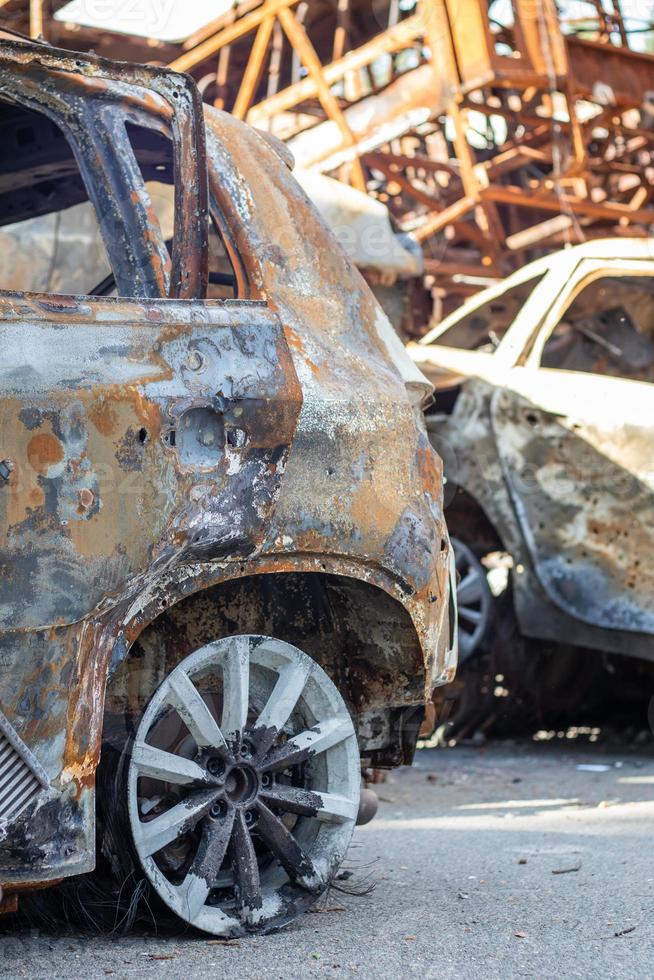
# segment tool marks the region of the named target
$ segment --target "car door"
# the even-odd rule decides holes
[[[70,623],[87,615],[102,599],[117,595],[142,575],[179,564],[225,557],[246,557],[260,544],[267,529],[300,410],[301,394],[280,321],[263,303],[154,301],[31,296],[0,296],[0,335],[3,353],[0,369],[0,459],[5,463],[5,478],[0,478],[0,630]]]
[[[540,582],[550,598],[567,613],[586,623],[614,630],[654,633],[654,338],[654,269],[651,262],[583,260],[537,333],[525,365],[513,367],[492,398],[492,423],[504,475],[520,526]]]
[[[219,225],[214,201],[209,199],[201,100],[193,82],[163,69],[112,64],[99,59],[16,42],[0,46],[0,131],[8,148],[0,172],[0,226],[18,229],[38,218],[52,216],[55,230],[65,216],[69,230],[75,228],[74,206],[94,213],[111,272],[99,285],[76,269],[74,283],[87,278],[87,295],[72,295],[69,280],[53,277],[53,263],[45,263],[43,284],[20,293],[5,289],[6,261],[0,266],[0,630],[30,630],[79,622],[100,604],[113,605],[163,571],[191,562],[247,557],[264,539],[300,412],[302,395],[280,319],[264,301],[248,299],[247,283],[241,289],[236,249],[230,277],[218,272],[218,283],[233,282],[234,300],[207,300],[209,216]],[[173,240],[166,241],[146,183],[154,179],[174,186]],[[54,241],[61,254],[67,247],[61,235]],[[78,240],[84,243],[85,227],[77,223]],[[225,237],[214,241],[229,255]],[[248,229],[236,229],[245,241]]]

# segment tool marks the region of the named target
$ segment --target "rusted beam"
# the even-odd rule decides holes
[[[454,128],[454,141],[465,196],[473,199],[478,198],[479,186],[474,174],[474,161],[471,148],[466,139],[466,120],[458,102],[452,95],[452,85],[458,77],[458,69],[447,12],[444,0],[422,0],[420,10],[423,18],[427,40],[431,51],[431,63],[435,78],[434,82],[436,86],[443,86],[448,79],[450,83],[450,97],[448,101],[447,110]]]
[[[475,207],[476,202],[473,198],[463,197],[451,205],[436,214],[429,216],[426,222],[418,228],[414,230],[413,235],[418,241],[423,242],[433,235],[442,230],[450,224],[461,218]]]
[[[229,10],[200,28],[183,41],[182,48],[190,51],[202,42],[218,33],[228,25],[260,5],[261,0],[233,0],[233,5]]]
[[[346,121],[339,104],[324,77],[321,62],[303,27],[289,8],[284,6],[278,13],[279,20],[291,44],[300,57],[316,86],[318,97],[327,116],[336,124],[346,144],[354,146],[356,141]],[[356,156],[352,162],[352,184],[360,190],[366,192],[366,181],[360,161]]]
[[[443,205],[437,198],[413,184],[403,171],[398,169],[393,157],[389,156],[387,161],[385,155],[381,153],[367,155],[364,159],[365,164],[372,166],[386,175],[390,180],[394,181],[413,199],[425,205],[431,210],[443,210]]]
[[[332,62],[342,57],[345,52],[348,43],[350,24],[350,11],[349,0],[337,0],[337,24],[334,36],[332,52]]]
[[[317,168],[324,172],[332,171],[338,166],[350,160],[356,152],[373,151],[412,130],[417,122],[425,122],[443,106],[434,102],[433,78],[430,66],[422,65],[401,75],[379,93],[375,93],[345,109],[344,115],[350,130],[356,138],[356,146],[345,144],[337,128],[330,122],[323,122],[294,136],[289,143],[299,165]]]
[[[37,38],[43,35],[43,17],[42,0],[30,0],[29,5],[29,14],[30,38]]]
[[[275,19],[271,14],[263,20],[258,28],[247,65],[243,75],[240,87],[232,109],[232,114],[240,119],[244,118],[248,110],[261,77],[263,66]]]
[[[569,197],[561,198],[553,194],[526,194],[522,188],[492,185],[482,192],[484,197],[498,203],[514,204],[520,207],[555,211],[559,212],[564,208],[576,214],[586,215],[596,218],[617,221],[624,216],[631,221],[637,220],[641,223],[654,223],[654,209],[641,209],[635,212],[630,206],[611,202],[601,203]]]
[[[282,53],[284,44],[284,35],[279,21],[275,18],[274,22],[271,52],[268,73],[267,95],[272,96],[278,91],[282,57]]]
[[[393,164],[406,169],[411,167],[432,172],[443,172],[459,180],[458,167],[453,163],[433,159],[422,154],[409,155],[374,151],[363,155],[362,160],[368,166],[375,166],[387,163]]]
[[[489,180],[493,180],[502,175],[513,171],[528,163],[540,163],[552,166],[552,154],[551,149],[541,150],[527,146],[516,145],[505,151],[496,155],[483,165]]]
[[[531,226],[506,237],[505,245],[512,251],[521,251],[534,246],[563,231],[570,230],[574,224],[573,219],[568,215],[560,214],[536,225]]]
[[[422,25],[418,16],[413,16],[326,66],[322,70],[323,78],[328,85],[332,85],[344,78],[346,74],[357,71],[369,64],[381,55],[395,52],[409,46],[422,33]],[[308,77],[283,90],[276,95],[260,102],[251,110],[249,118],[252,123],[259,125],[263,120],[290,109],[318,95],[318,88],[313,78]]]
[[[299,0],[267,0],[263,5],[247,14],[192,49],[172,61],[169,67],[180,72],[187,72],[198,64],[217,52],[222,48],[249,33],[259,26],[269,16],[273,16],[296,4]]]

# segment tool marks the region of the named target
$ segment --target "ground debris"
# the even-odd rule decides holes
[[[632,926],[615,932],[614,934],[614,938],[622,937],[631,933],[635,931],[636,926]]]
[[[578,872],[581,868],[582,865],[580,861],[577,865],[566,868],[556,869],[552,869],[551,873],[557,875]]]

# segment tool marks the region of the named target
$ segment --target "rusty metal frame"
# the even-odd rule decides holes
[[[44,113],[64,129],[72,145],[90,197],[95,206],[109,249],[116,239],[115,228],[124,228],[123,244],[110,255],[119,290],[124,295],[166,296],[191,299],[205,297],[208,265],[208,191],[204,127],[194,124],[202,115],[201,99],[193,81],[168,69],[127,65],[117,66],[101,58],[54,49],[47,46],[5,41],[0,44],[0,95]],[[171,263],[162,237],[153,232],[153,216],[123,122],[127,107],[139,124],[162,131],[172,139],[175,176],[175,228]],[[139,188],[139,205],[124,200],[120,190],[128,173],[130,182]],[[88,96],[94,92],[95,101],[82,101],[83,118],[72,109],[81,89]],[[144,236],[148,244],[146,255],[131,252]]]
[[[348,36],[352,12],[335,17],[333,42],[314,32],[333,60],[321,63],[310,31],[297,29],[291,0],[267,0],[196,45],[191,39],[173,65],[193,68],[225,45],[234,51],[252,29],[260,28],[233,103],[234,112],[260,126],[273,126],[278,114],[295,112],[299,121],[306,106],[335,123],[342,136],[341,150],[332,152],[335,175],[391,204],[396,219],[422,242],[431,278],[453,298],[469,290],[456,281],[465,276],[500,276],[564,240],[579,241],[601,234],[645,234],[654,213],[645,160],[654,154],[653,134],[626,121],[640,106],[643,93],[654,88],[654,58],[631,50],[618,2],[609,14],[596,3],[597,40],[566,35],[552,0],[535,5],[527,0],[513,0],[514,25],[500,29],[491,25],[482,0],[421,0],[418,12],[353,45]],[[333,87],[366,71],[379,55],[415,49],[426,46],[432,70],[432,95],[424,101],[432,110],[432,132],[443,135],[445,119],[455,135],[448,157],[426,151],[422,133],[407,129],[394,141],[362,154],[365,137],[353,130],[347,110],[358,103]],[[280,21],[293,49],[307,69],[307,78],[269,94],[258,83],[264,73],[272,24]],[[479,154],[469,139],[472,112],[504,119],[513,134],[505,145],[489,145],[489,150]],[[580,99],[602,108],[598,83],[611,104],[604,117],[585,121],[577,112]],[[600,124],[608,128],[608,138],[599,143],[595,134]],[[620,158],[610,155],[616,140],[625,147]],[[512,49],[512,56],[497,53],[497,41]],[[547,216],[553,212],[561,217],[552,230]],[[393,76],[397,85],[408,83],[401,74]],[[560,122],[562,105],[567,110],[568,122]],[[401,141],[413,149],[397,151]],[[379,117],[380,129],[390,119]],[[543,176],[534,180],[535,167]]]

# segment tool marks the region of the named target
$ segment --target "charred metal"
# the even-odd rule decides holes
[[[459,590],[462,660],[476,652],[483,657],[511,631],[487,672],[473,667],[492,703],[495,676],[510,677],[518,700],[548,707],[550,718],[575,695],[564,652],[553,655],[550,674],[534,669],[537,657],[521,651],[520,635],[545,643],[587,648],[577,659],[601,689],[600,669],[608,653],[654,662],[654,582],[652,570],[654,507],[651,454],[654,401],[654,266],[649,242],[625,238],[593,241],[541,259],[471,299],[411,348],[412,355],[436,384],[435,407],[426,420],[432,441],[444,458],[450,498],[446,512],[454,544],[461,539],[468,574],[466,603]],[[504,581],[502,628],[490,628],[488,574]],[[480,694],[472,713],[488,720]],[[476,627],[486,615],[485,629]]]
[[[450,590],[452,563],[442,508],[442,465],[430,445],[419,406],[431,386],[406,356],[370,290],[333,241],[273,143],[233,118],[201,105],[194,82],[169,70],[121,65],[36,44],[0,42],[1,120],[7,139],[23,130],[35,136],[30,167],[27,150],[0,174],[1,221],[6,224],[89,200],[98,218],[112,273],[93,296],[0,292],[0,432],[0,721],[7,726],[11,772],[24,780],[0,814],[0,881],[5,893],[90,870],[96,861],[94,823],[97,761],[122,760],[143,712],[179,665],[226,638],[248,638],[253,677],[263,685],[259,637],[270,644],[282,679],[324,669],[299,723],[320,733],[316,716],[338,698],[355,724],[338,738],[355,740],[367,764],[394,765],[411,760],[424,705],[435,686],[452,678],[456,656]],[[241,789],[209,791],[214,756],[200,747],[175,779],[193,782],[188,825],[181,820],[168,842],[230,813],[229,853],[246,927],[273,927],[304,906],[295,886],[313,894],[325,887],[343,853],[344,829],[318,875],[276,813],[282,802],[302,820],[336,807],[328,819],[355,824],[354,794],[342,811],[317,790],[309,752],[272,747],[291,724],[256,730],[243,715],[237,733],[249,732],[253,751],[302,772],[294,792],[266,787],[254,761],[243,764],[224,754],[224,774]],[[248,818],[290,879],[282,911],[263,907]],[[213,900],[228,831],[211,826],[199,843],[191,880],[211,881]],[[174,234],[168,241],[148,195],[150,180],[174,184]],[[350,793],[359,795],[351,748],[341,747]],[[208,282],[230,284],[235,298],[208,299]],[[237,924],[203,925],[209,904],[198,912],[200,927],[235,932]],[[141,802],[130,811],[137,833],[146,833]],[[220,254],[219,270],[209,270],[210,239]],[[37,136],[46,123],[60,134],[49,142]]]

